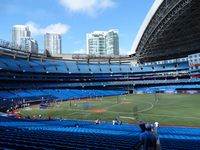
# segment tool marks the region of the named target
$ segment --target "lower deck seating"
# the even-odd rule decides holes
[[[77,149],[81,150],[90,149],[108,149],[106,150],[115,149],[132,149],[136,148],[139,142],[140,130],[138,126],[134,125],[127,124],[117,125],[112,125],[112,123],[106,122],[97,125],[93,122],[86,121],[72,120],[42,120],[20,119],[5,117],[0,117],[0,149],[66,149]],[[171,149],[176,150],[200,150],[200,128],[174,127],[159,127],[158,132],[162,150],[167,150]],[[78,124],[78,127],[74,126]]]
[[[108,129],[113,125],[108,123],[105,128],[101,128],[101,125],[96,125],[92,122],[80,121],[71,120],[65,121],[66,120],[38,121],[31,122],[27,121],[21,122],[17,122],[15,119],[13,123],[10,122],[10,119],[8,123],[4,118],[4,122],[0,122],[0,148],[19,149],[133,149],[138,142],[139,138],[138,139],[139,132],[132,132],[130,125],[129,131],[128,128],[126,131],[118,130],[117,126],[111,130]],[[79,124],[79,127],[75,127],[74,124]],[[124,129],[126,126],[124,124]],[[96,128],[91,128],[93,126]],[[123,125],[120,127],[123,128]],[[136,127],[134,126],[132,128]]]
[[[34,97],[38,97],[40,98],[50,96],[59,99],[67,99],[82,98],[91,97],[108,96],[117,95],[121,95],[126,93],[126,91],[122,90],[85,90],[67,89],[44,89],[40,90],[28,90],[10,91],[0,91],[0,98],[7,99],[13,99],[13,100],[17,99],[21,99],[30,100],[34,98]]]
[[[200,129],[198,128],[179,127],[161,127],[163,128],[159,128],[159,135],[160,141],[162,148],[162,150],[174,149],[175,150],[199,150],[200,148]]]
[[[21,105],[22,103],[29,102],[51,101],[60,100],[80,99],[87,98],[92,98],[108,96],[121,95],[125,94],[126,92],[127,91],[119,90],[87,90],[67,89],[42,89],[40,90],[25,90],[11,91],[13,90],[7,91],[0,91],[0,102],[2,106],[6,106],[7,104],[11,106]]]

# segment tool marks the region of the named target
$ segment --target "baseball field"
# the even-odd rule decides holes
[[[139,95],[129,94],[131,95],[126,95],[107,97],[100,97],[92,99],[88,99],[65,101],[44,104],[48,106],[46,109],[41,109],[39,105],[35,105],[20,109],[16,112],[24,116],[29,116],[33,118],[37,118],[39,117],[44,118],[48,118],[49,115],[52,118],[72,119],[87,120],[93,120],[100,119],[103,121],[111,121],[116,118],[124,122],[136,124],[139,120],[143,120],[146,122],[150,122],[152,123],[156,121],[163,125],[191,126],[200,126],[200,95],[166,95],[162,94],[150,95]]]

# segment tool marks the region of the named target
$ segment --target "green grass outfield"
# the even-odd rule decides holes
[[[129,95],[110,97],[80,100],[68,101],[50,104],[49,109],[44,110],[40,110],[38,106],[31,106],[30,108],[26,108],[18,110],[18,114],[19,113],[25,116],[38,117],[40,114],[44,119],[50,116],[53,118],[78,119],[83,120],[96,120],[98,117],[105,121],[111,121],[116,117],[124,122],[133,123],[137,123],[137,121],[133,119],[136,118],[149,122],[153,122],[158,121],[162,125],[167,125],[190,126],[200,126],[200,95],[157,95]],[[91,106],[81,106],[83,105],[93,105]]]

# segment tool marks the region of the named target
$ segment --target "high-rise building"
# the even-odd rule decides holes
[[[45,50],[48,50],[52,55],[57,54],[61,54],[62,52],[61,43],[62,39],[61,41],[61,35],[57,33],[46,33],[44,36],[44,46]]]
[[[88,33],[87,36],[87,54],[105,55],[106,53],[105,37],[105,32],[101,31],[96,31],[92,33]]]
[[[95,31],[92,33],[88,33],[87,36],[87,54],[104,55],[119,55],[119,42],[118,31],[116,30],[110,30],[108,31]]]
[[[21,46],[22,50],[28,51],[31,52],[38,53],[38,44],[36,40],[35,40],[31,37],[31,33],[28,26],[22,25],[14,25],[12,29],[12,42],[17,45],[20,46]]]
[[[28,27],[29,26],[21,25],[14,25],[12,29],[12,42],[18,45],[21,45],[21,40],[22,38],[31,37],[31,33]]]
[[[106,45],[106,50],[108,55],[119,55],[119,40],[118,31],[116,30],[112,30],[108,31],[105,37]]]

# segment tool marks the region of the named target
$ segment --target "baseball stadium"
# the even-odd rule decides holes
[[[46,49],[44,54],[32,53],[24,50],[19,46],[7,41],[0,40],[0,134],[0,149],[67,149],[88,150],[99,149],[97,150],[145,149],[142,145],[140,137],[141,133],[140,125],[142,121],[148,124],[160,123],[153,127],[156,132],[156,149],[171,150],[200,150],[200,144],[200,38],[200,0],[155,0],[140,28],[132,46],[132,55],[108,56],[103,56],[80,54],[72,54],[71,58],[58,57],[52,56]]]

